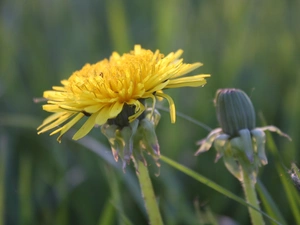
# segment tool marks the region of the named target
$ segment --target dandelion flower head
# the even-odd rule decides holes
[[[80,70],[76,71],[66,80],[61,81],[62,86],[53,86],[51,90],[44,92],[43,97],[47,99],[47,104],[43,105],[43,110],[54,113],[44,120],[42,124],[38,127],[38,134],[54,129],[50,135],[60,133],[57,140],[60,142],[63,135],[83,117],[87,117],[87,119],[73,137],[74,140],[80,139],[89,133],[95,125],[103,125],[110,119],[116,118],[122,111],[125,107],[131,107],[133,113],[127,117],[129,123],[138,118],[145,110],[144,100],[149,98],[153,100],[153,107],[155,106],[156,98],[164,98],[169,102],[170,110],[171,122],[175,123],[175,106],[171,97],[163,92],[163,89],[184,87],[187,86],[194,87],[203,86],[206,82],[205,78],[211,76],[207,74],[201,74],[185,77],[182,76],[194,70],[202,65],[201,63],[185,64],[180,57],[183,53],[182,49],[164,56],[158,49],[154,52],[144,49],[139,45],[135,45],[133,50],[128,53],[121,55],[114,51],[109,59],[105,59],[94,64],[87,64]]]

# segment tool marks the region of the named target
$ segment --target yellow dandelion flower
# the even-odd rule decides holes
[[[180,57],[184,51],[180,50],[171,53],[165,56],[157,50],[153,52],[150,50],[144,49],[139,45],[135,45],[132,52],[121,55],[114,51],[109,59],[105,59],[94,64],[87,64],[80,70],[73,73],[68,80],[61,80],[62,86],[54,86],[53,90],[45,91],[43,95],[47,100],[47,104],[43,105],[43,109],[54,114],[45,119],[42,124],[38,127],[38,134],[55,129],[50,135],[60,133],[57,140],[60,142],[62,135],[66,133],[71,127],[84,117],[88,117],[86,121],[76,133],[73,137],[74,140],[80,139],[89,133],[92,128],[96,125],[104,125],[108,120],[116,118],[127,105],[133,109],[131,115],[128,115],[128,121],[131,122],[138,118],[145,110],[143,100],[149,98],[153,99],[154,105],[157,97],[164,98],[169,102],[170,110],[171,122],[175,123],[175,106],[171,97],[163,92],[163,89],[185,87],[185,86],[194,87],[203,86],[206,82],[205,78],[211,76],[207,74],[201,74],[188,77],[181,77],[194,70],[202,65],[201,63],[185,64]]]

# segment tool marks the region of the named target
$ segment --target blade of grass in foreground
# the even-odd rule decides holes
[[[199,225],[203,225],[207,224],[214,225],[218,225],[218,222],[213,213],[209,207],[205,207],[204,210],[200,210],[200,204],[197,198],[194,202],[194,206],[199,223]]]
[[[89,136],[85,136],[85,137],[77,141],[77,143],[83,146],[89,150],[95,153],[99,156],[110,165],[116,169],[120,173],[121,173],[127,186],[128,186],[128,189],[131,193],[139,207],[143,212],[145,216],[146,214],[146,210],[142,210],[144,209],[144,205],[143,201],[140,197],[139,193],[140,193],[138,184],[134,177],[133,173],[129,170],[124,174],[120,165],[121,164],[116,163],[111,154],[111,150],[109,149],[104,145],[95,139]],[[72,136],[74,135],[75,131],[74,129],[71,129],[69,133],[65,135],[70,140],[72,140]]]
[[[290,207],[296,222],[296,224],[300,224],[300,213],[299,199],[299,195],[297,192],[297,191],[294,186],[290,180],[287,176],[287,172],[280,166],[282,165],[277,165],[278,169],[278,174],[284,188],[284,192],[287,196]]]
[[[107,0],[106,3],[106,7],[107,17],[109,32],[112,42],[114,50],[115,50],[122,53],[127,51],[132,48],[131,43],[129,36],[129,30],[127,18],[125,5],[124,1],[120,0]]]
[[[132,224],[125,214],[122,202],[121,194],[120,189],[120,182],[116,173],[112,168],[113,167],[106,167],[105,169],[105,173],[107,181],[109,185],[111,193],[111,200],[110,204],[113,206],[115,210],[118,214],[117,216],[118,224],[123,225],[128,224]]]
[[[246,201],[219,185],[205,177],[186,167],[162,155],[160,159],[169,165],[182,172],[200,182],[215,190],[224,195],[232,199],[245,206],[250,207],[256,210],[275,223],[279,225],[283,225],[262,211],[254,207],[246,202]]]
[[[31,159],[27,157],[30,157],[26,155],[22,157],[21,156],[20,165],[19,187],[20,191],[19,190],[20,206],[21,211],[20,220],[20,224],[30,224],[33,220],[33,211],[31,202],[32,192],[31,194],[32,186],[31,178],[32,174],[32,166]]]
[[[180,117],[185,120],[190,122],[208,131],[208,132],[212,131],[212,128],[211,128],[207,125],[191,117],[186,115],[187,114],[182,113],[177,110],[176,111],[176,116]],[[170,110],[168,108],[158,105],[155,107],[161,110],[166,112],[170,112]]]
[[[288,225],[287,224],[282,215],[276,204],[265,187],[262,182],[258,179],[256,187],[256,189],[262,202],[262,204],[265,208],[267,213],[272,217],[279,221],[284,225]],[[272,222],[272,224],[276,224],[274,223]]]
[[[0,134],[0,225],[4,225],[5,206],[4,204],[5,198],[4,200],[5,192],[5,178],[6,158],[7,142],[7,138],[1,131]]]
[[[114,224],[115,212],[114,206],[111,203],[111,199],[109,198],[106,203],[102,212],[99,219],[98,225],[110,225]]]
[[[105,146],[95,139],[87,136],[76,142],[78,143],[91,151],[95,153],[99,156],[110,165],[117,169],[122,175],[126,177],[125,181],[135,200],[137,204],[142,211],[146,217],[146,212],[144,209],[144,204],[139,194],[138,182],[134,179],[134,175],[128,170],[124,175],[120,166],[116,163],[111,155],[110,150]],[[37,119],[31,115],[19,114],[10,115],[8,114],[0,114],[0,124],[4,126],[11,127],[21,127],[27,129],[35,129],[39,124],[41,120]],[[70,141],[76,130],[72,129],[71,128],[70,132],[65,135]],[[0,186],[0,209],[1,209],[1,198],[2,186]],[[0,224],[1,225],[1,218],[3,211],[5,210],[0,210]],[[0,174],[1,170],[5,163],[0,163]],[[126,222],[127,221],[125,217],[126,216],[122,216]],[[1,157],[0,160],[3,159],[4,161],[4,157]],[[2,140],[0,143],[5,143]],[[130,221],[125,223],[130,224]],[[3,150],[2,146],[0,146]],[[1,179],[1,173],[0,176]]]
[[[281,181],[284,188],[284,193],[286,194],[290,208],[297,224],[300,224],[300,197],[298,194],[296,189],[290,180],[288,176],[288,172],[284,169],[281,163],[280,155],[277,147],[275,144],[274,140],[271,135],[270,132],[266,132],[267,139],[267,146],[268,148],[275,158],[275,166],[279,177]],[[261,119],[264,126],[266,124],[265,120],[262,114],[260,114]]]
[[[98,225],[108,225],[115,224],[115,219],[116,217],[115,212],[119,210],[117,206],[111,202],[113,202],[114,201],[110,198],[109,198],[106,203],[103,210],[99,220]],[[133,225],[133,224],[123,212],[120,212],[118,216],[119,220],[119,225]]]

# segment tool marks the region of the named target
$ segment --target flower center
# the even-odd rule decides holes
[[[135,110],[136,106],[132,105],[124,104],[122,111],[116,117],[112,119],[108,119],[107,123],[111,125],[115,124],[121,128],[128,126],[129,126],[129,122],[128,118],[133,115],[135,114]],[[143,112],[137,119],[141,120],[142,119],[145,117],[145,113]],[[143,99],[138,100],[143,104],[144,104],[145,100]]]

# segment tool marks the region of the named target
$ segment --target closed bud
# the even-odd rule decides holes
[[[242,91],[238,89],[219,89],[216,94],[215,101],[217,116],[218,121],[224,133],[228,134],[232,137],[239,136],[239,130],[245,129],[252,130],[255,126],[256,121],[255,120],[255,113],[253,105],[249,97]]]
[[[255,113],[254,108],[250,99],[244,92],[238,89],[219,89],[214,100],[216,108],[217,118],[221,127],[213,130],[209,133],[207,137],[199,142],[200,147],[195,154],[196,155],[209,150],[213,144],[217,152],[215,161],[218,161],[222,157],[227,168],[235,177],[241,181],[244,179],[242,169],[247,173],[253,184],[255,184],[259,167],[268,163],[265,147],[266,137],[265,132],[266,130],[277,133],[282,136],[284,136],[291,140],[289,136],[281,131],[280,129],[274,126],[255,127]],[[298,185],[300,175],[291,172],[291,179]]]

